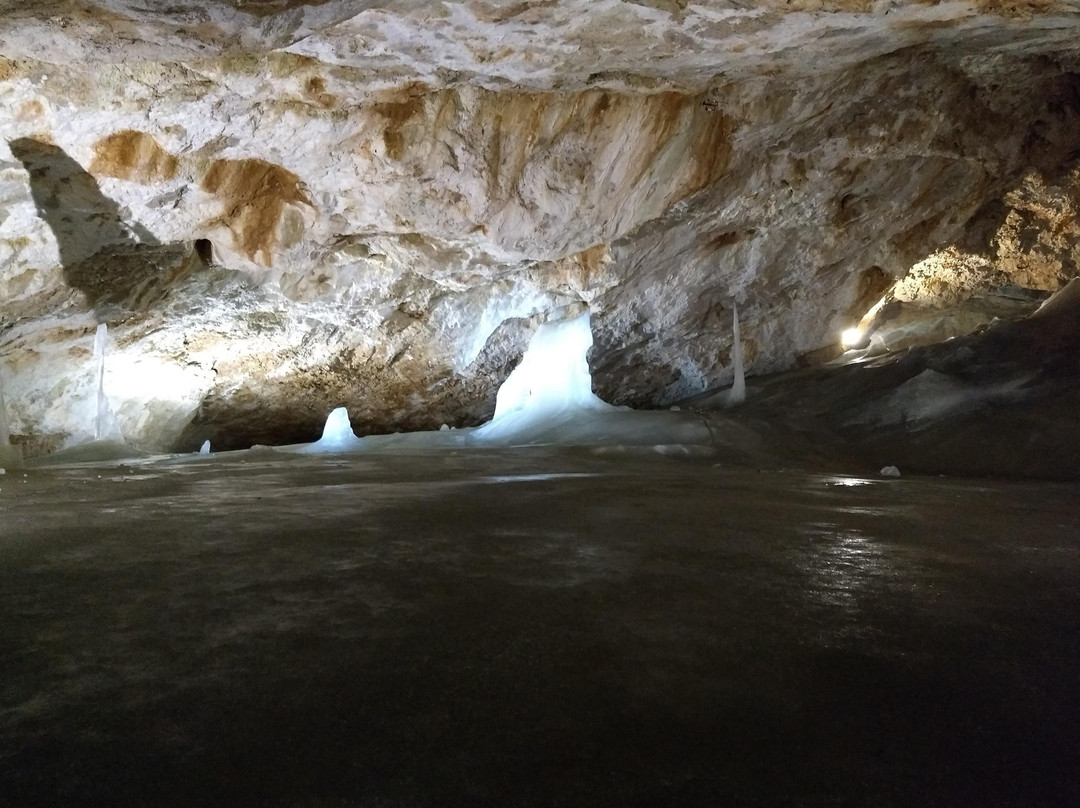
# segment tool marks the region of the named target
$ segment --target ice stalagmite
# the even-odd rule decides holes
[[[100,441],[111,440],[122,441],[122,434],[104,389],[105,361],[105,353],[107,337],[107,325],[103,323],[98,325],[95,335],[94,352],[96,363],[97,396],[96,405],[95,440]]]
[[[734,371],[734,379],[727,400],[727,404],[738,404],[744,402],[746,397],[744,362],[737,305],[733,305],[733,347],[732,352]]]
[[[652,446],[709,442],[709,433],[698,416],[667,412],[637,412],[608,404],[593,393],[587,354],[593,343],[589,314],[584,314],[575,318],[547,323],[537,329],[521,361],[498,391],[493,420],[465,434],[466,445],[481,447],[499,446],[564,445]]]
[[[341,452],[357,450],[364,447],[361,439],[357,438],[352,429],[347,407],[338,407],[332,411],[326,420],[321,438],[314,443],[305,446],[297,451],[308,453],[333,452]]]

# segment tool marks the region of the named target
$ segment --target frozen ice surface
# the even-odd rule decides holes
[[[107,463],[117,461],[150,457],[147,453],[138,450],[121,441],[109,440],[89,442],[71,446],[41,457],[37,457],[26,461],[26,465],[34,467],[45,466],[60,466],[87,463]]]
[[[19,468],[22,464],[22,458],[18,447],[7,444],[0,444],[0,473],[6,468]]]
[[[932,369],[926,369],[899,385],[886,395],[858,407],[851,412],[847,422],[854,424],[916,424],[933,421],[982,408],[988,403],[999,403],[1017,400],[1029,376],[994,385],[974,385]]]

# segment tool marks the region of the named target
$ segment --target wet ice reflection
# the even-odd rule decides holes
[[[802,534],[806,540],[800,544],[800,558],[797,563],[798,570],[807,577],[805,593],[811,604],[845,611],[856,614],[862,610],[864,600],[876,599],[881,590],[894,586],[902,576],[896,557],[887,546],[858,530],[827,523],[812,525]]]
[[[870,480],[863,478],[838,476],[829,478],[826,484],[830,486],[843,487],[858,487],[869,486],[879,481]]]

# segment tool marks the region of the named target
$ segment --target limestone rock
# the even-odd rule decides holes
[[[1080,128],[1080,12],[1067,2],[866,2],[862,0],[643,2],[564,0],[554,3],[179,0],[165,9],[132,0],[46,0],[0,7],[0,364],[14,439],[37,453],[83,440],[81,377],[87,333],[104,320],[117,341],[113,405],[126,435],[146,450],[311,440],[332,408],[347,405],[358,433],[474,423],[491,415],[495,393],[538,321],[589,307],[597,333],[591,359],[598,393],[612,402],[660,406],[730,379],[730,309],[738,303],[749,372],[787,368],[800,356],[823,351],[909,266],[964,236],[966,222],[1003,194],[1019,219],[1001,223],[994,262],[1017,273],[1066,275],[1077,238],[1061,205],[1045,207],[1077,147]]]

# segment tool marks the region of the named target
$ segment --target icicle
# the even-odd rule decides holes
[[[107,399],[104,392],[104,365],[105,343],[107,336],[107,325],[103,323],[97,326],[95,337],[94,349],[97,371],[97,402],[95,436],[95,440],[103,440],[106,428],[106,417],[105,412],[108,406]]]
[[[95,335],[94,351],[96,362],[97,386],[97,405],[95,429],[95,440],[123,440],[119,427],[104,390],[105,354],[107,335],[107,325],[103,323],[98,325]]]
[[[733,348],[732,352],[734,371],[734,378],[727,400],[727,404],[738,404],[745,401],[746,394],[743,349],[742,347],[737,305],[733,305]]]
[[[6,407],[3,392],[3,386],[2,379],[0,379],[0,446],[10,446],[10,436],[9,423],[7,419]]]

